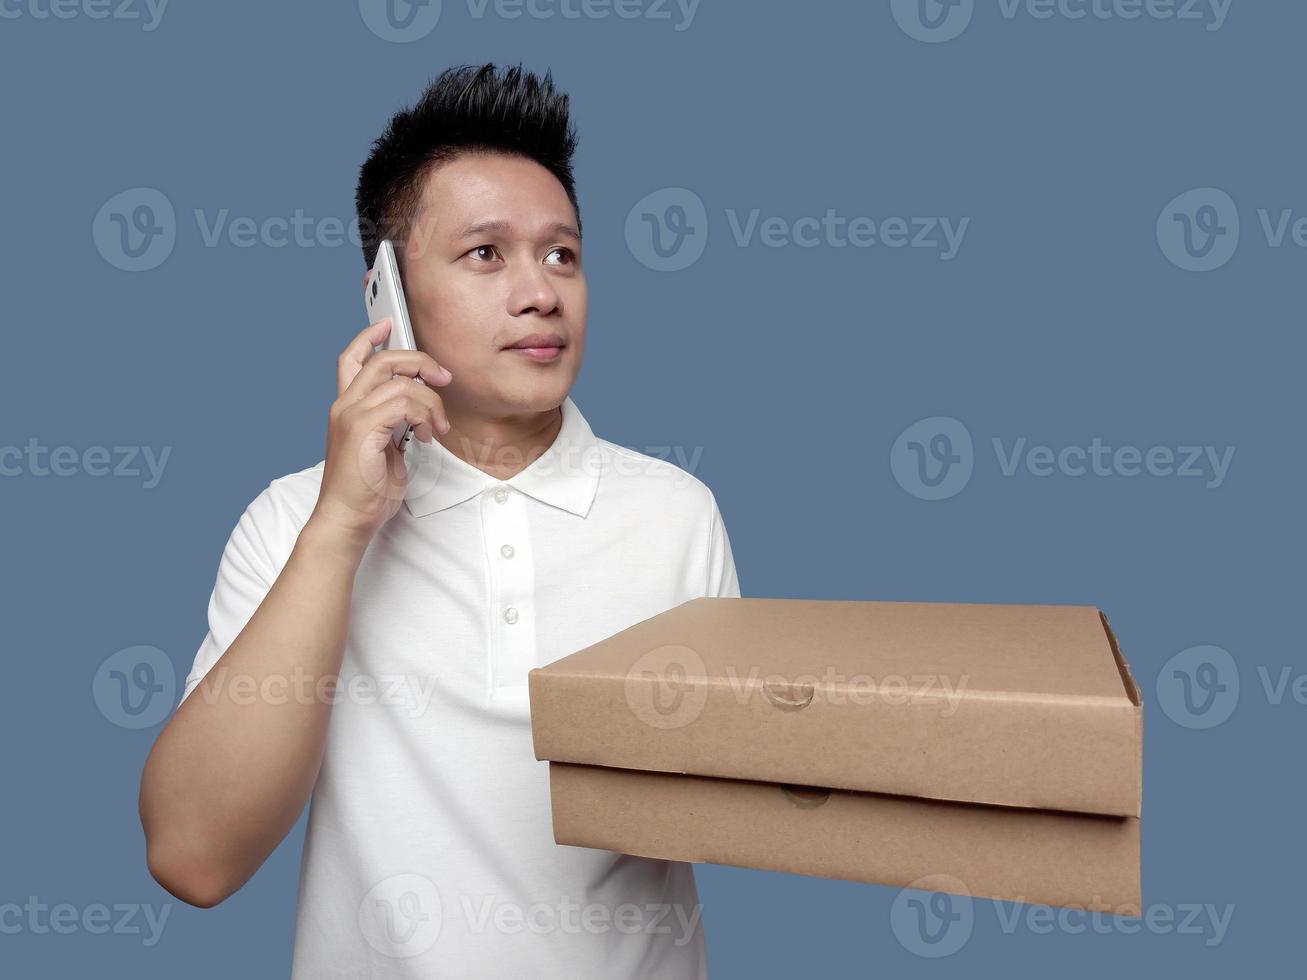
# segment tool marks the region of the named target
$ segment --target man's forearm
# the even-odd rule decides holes
[[[147,840],[149,868],[159,882],[183,900],[205,907],[223,900],[247,881],[290,830],[310,796],[322,760],[336,676],[341,665],[354,577],[366,543],[309,519],[284,568],[246,626],[165,726],[152,749],[141,778],[140,813]]]

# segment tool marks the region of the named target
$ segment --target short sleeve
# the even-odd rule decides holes
[[[732,597],[739,598],[741,594],[738,576],[728,535],[721,515],[714,497],[711,509],[711,527],[707,567],[708,573],[706,595],[717,597]]]
[[[220,559],[215,584],[208,603],[208,631],[194,659],[180,703],[186,698],[221,657],[251,618],[274,583],[285,559],[277,560],[274,553],[280,550],[273,545],[282,529],[272,485],[249,504],[230,535]]]

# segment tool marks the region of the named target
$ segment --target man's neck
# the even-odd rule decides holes
[[[433,435],[449,451],[473,466],[498,479],[508,479],[528,466],[554,443],[562,427],[562,411],[560,407],[540,414],[520,414],[494,418],[463,416],[451,410],[448,416],[452,426],[449,433]]]

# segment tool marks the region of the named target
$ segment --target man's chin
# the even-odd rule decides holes
[[[523,415],[538,414],[556,409],[566,400],[572,386],[573,376],[559,376],[551,378],[504,378],[499,388],[488,395],[486,402],[499,415]]]

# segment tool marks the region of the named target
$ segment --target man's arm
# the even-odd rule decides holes
[[[339,673],[353,581],[362,552],[357,541],[311,519],[304,527],[285,566],[251,618],[214,667],[182,703],[159,736],[146,763],[141,782],[140,815],[146,837],[148,867],[157,881],[178,898],[205,908],[218,903],[242,886],[287,834],[307,802],[320,767],[332,701],[318,693],[335,690],[330,680],[318,687],[318,679]],[[250,692],[279,691],[280,697],[264,697]]]
[[[170,719],[153,746],[142,775],[139,807],[151,873],[172,895],[204,908],[220,903],[248,880],[291,828],[309,798],[321,765],[335,681],[342,661],[354,576],[373,533],[401,506],[407,481],[406,466],[390,438],[394,425],[407,419],[419,441],[430,442],[434,428],[448,432],[448,420],[435,386],[448,384],[452,377],[424,352],[372,351],[386,337],[387,320],[363,330],[338,359],[338,398],[331,408],[324,473],[316,505],[279,574],[273,572],[259,546],[260,515],[269,513],[268,499],[248,509],[224,553],[213,600],[228,622],[249,616],[243,627]],[[220,626],[219,644],[231,631]]]
[[[708,572],[708,580],[705,595],[717,597],[742,597],[731,544],[719,509],[713,496],[711,511],[711,526],[707,564]]]

